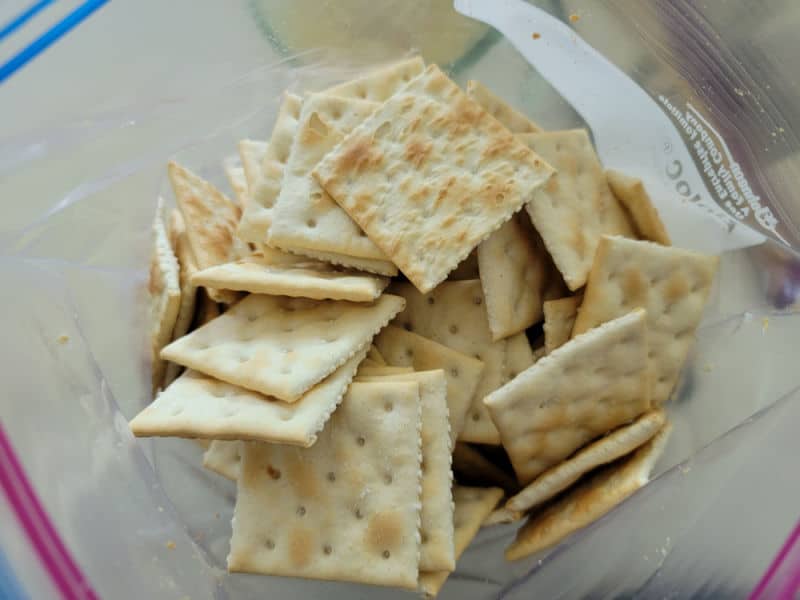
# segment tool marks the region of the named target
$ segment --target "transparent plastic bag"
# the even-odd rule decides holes
[[[226,189],[221,160],[234,153],[238,139],[267,137],[282,90],[316,89],[346,77],[354,63],[321,51],[294,57],[186,98],[134,108],[127,114],[93,119],[60,129],[50,137],[0,147],[0,168],[4,197],[17,200],[13,210],[4,207],[0,224],[0,298],[3,305],[0,374],[6,391],[0,404],[2,425],[41,501],[73,557],[101,598],[407,597],[403,592],[343,584],[226,574],[225,566],[235,485],[201,468],[201,448],[188,440],[134,440],[126,421],[150,401],[144,287],[150,248],[150,225],[158,193],[170,197],[163,166],[170,157],[185,163]],[[501,554],[515,527],[494,525],[481,531],[441,594],[441,598],[662,596],[744,595],[755,586],[796,520],[800,489],[794,457],[800,449],[793,424],[800,415],[795,345],[800,336],[800,315],[794,310],[800,278],[795,214],[785,177],[794,173],[798,143],[779,107],[742,104],[734,113],[710,91],[692,92],[701,70],[682,50],[709,41],[725,86],[739,86],[732,78],[760,75],[732,61],[693,7],[679,3],[656,7],[613,2],[582,9],[559,3],[541,4],[569,24],[652,96],[669,91],[672,101],[692,102],[717,127],[746,174],[779,218],[785,244],[770,240],[724,253],[715,290],[670,411],[675,424],[672,440],[649,485],[598,522],[542,555],[511,564]],[[456,80],[480,79],[549,128],[581,126],[584,122],[496,31],[452,67]],[[18,527],[2,527],[0,543],[24,588],[36,596],[42,572]],[[784,132],[766,153],[756,148],[768,118]],[[14,511],[5,505],[4,524]]]

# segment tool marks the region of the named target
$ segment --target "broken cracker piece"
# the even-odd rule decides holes
[[[671,241],[667,231],[641,180],[626,175],[618,171],[612,170],[606,170],[607,181],[614,195],[626,210],[640,238],[652,241],[667,246],[671,245]]]

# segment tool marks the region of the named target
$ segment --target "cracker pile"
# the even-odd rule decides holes
[[[171,161],[167,169],[177,208],[167,215],[159,199],[150,276],[153,402],[129,423],[135,435],[191,437],[206,443],[203,466],[238,483],[228,567],[231,571],[346,581],[414,589],[434,597],[481,526],[527,519],[505,556],[514,561],[551,546],[604,514],[644,484],[671,431],[664,405],[674,391],[712,284],[718,259],[674,248],[640,180],[603,168],[585,131],[546,131],[476,81],[463,91],[435,66],[413,57],[325,90],[284,96],[269,140],[243,140],[238,148],[242,164],[224,163],[235,200],[187,168]]]

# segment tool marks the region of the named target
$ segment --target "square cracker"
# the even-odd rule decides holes
[[[192,281],[192,277],[196,271],[196,264],[188,243],[185,226],[180,211],[174,208],[170,214],[168,226],[168,233],[174,249],[180,269],[180,278],[181,298],[178,312],[171,336],[170,341],[180,338],[188,332],[194,318],[197,294],[196,286]],[[166,367],[164,382],[164,389],[180,374],[180,366],[170,362]]]
[[[168,165],[168,174],[177,202],[185,223],[187,239],[198,269],[202,269],[227,262],[232,258],[234,235],[240,216],[239,208],[219,190],[209,182],[171,160]],[[235,301],[236,295],[227,291],[219,291],[211,289],[208,294],[216,301],[229,303]]]
[[[481,242],[513,215],[551,175],[552,169],[462,91],[433,64],[389,99],[327,155],[314,170],[314,175],[326,190],[375,243],[422,292],[429,292]]]
[[[203,455],[203,466],[208,469],[230,480],[235,481],[238,479],[240,470],[242,446],[242,442],[234,440],[213,440]]]
[[[671,430],[670,424],[666,424],[653,438],[627,457],[598,470],[577,486],[539,512],[533,514],[518,532],[515,541],[507,548],[505,555],[508,560],[516,560],[555,545],[571,533],[590,524],[604,515],[648,482],[650,472],[666,446]]]
[[[290,402],[296,401],[360,350],[369,346],[372,338],[405,305],[402,298],[385,294],[373,303],[357,303],[260,295],[253,294],[243,299],[219,317],[166,347],[162,351],[162,357],[230,383]]]
[[[270,245],[300,252],[305,248],[320,251],[386,261],[387,257],[360,229],[352,220],[328,195],[311,175],[311,171],[324,156],[353,129],[373,112],[380,105],[372,102],[320,94],[311,94],[305,98],[298,121],[297,132],[288,157],[279,194],[274,206],[268,240]]]
[[[454,539],[456,559],[460,557],[477,534],[482,524],[503,496],[503,490],[498,488],[479,488],[454,485],[453,494],[455,504],[454,517]],[[429,598],[435,597],[450,574],[448,571],[441,572],[420,572],[419,583],[420,590]]]
[[[421,477],[421,428],[418,384],[414,382],[384,382],[354,383],[314,446],[304,449],[285,445],[245,443],[234,516],[228,570],[415,588],[418,580]]]
[[[158,198],[152,234],[153,242],[149,273],[148,286],[150,317],[151,368],[152,391],[154,394],[164,380],[166,364],[160,357],[160,352],[171,338],[181,303],[180,272],[178,263],[170,243],[163,216],[163,199]]]
[[[130,428],[138,437],[167,436],[228,440],[247,440],[291,444],[308,447],[314,444],[320,431],[344,395],[366,353],[366,347],[295,402],[287,403],[218,380],[198,372],[188,370],[131,421]]]
[[[536,133],[542,131],[542,127],[514,108],[478,81],[470,80],[467,84],[467,94],[510,131],[514,133]]]
[[[545,341],[545,353],[548,354],[565,343],[570,339],[577,314],[582,298],[581,294],[544,302],[543,306],[544,318],[543,328]]]
[[[574,336],[638,307],[647,310],[648,337],[653,384],[652,399],[656,405],[668,399],[680,375],[680,371],[688,353],[708,297],[718,263],[718,257],[644,241],[639,241],[618,237],[604,237],[600,242],[581,306],[573,330]]]
[[[549,500],[567,488],[585,474],[599,466],[610,463],[619,458],[628,454],[651,439],[666,424],[666,415],[661,409],[644,414],[631,424],[622,426],[600,439],[584,447],[568,459],[544,472],[522,490],[507,501],[506,508],[510,511],[520,513],[526,512]]]
[[[421,524],[420,571],[452,571],[455,567],[453,536],[453,502],[451,490],[452,484],[450,427],[446,397],[447,393],[446,378],[443,369],[415,373],[365,378],[359,377],[358,381],[413,381],[419,384],[422,424],[421,428],[422,462]]]
[[[524,332],[499,341],[493,341],[489,328],[482,288],[479,280],[445,281],[429,294],[420,294],[413,285],[405,283],[391,285],[392,292],[404,297],[407,303],[406,308],[396,319],[398,325],[481,361],[485,364],[481,379],[474,394],[464,427],[457,438],[461,441],[495,444],[500,444],[500,436],[483,403],[483,398],[533,363],[532,353]]]
[[[193,278],[194,284],[209,286],[214,288],[244,291],[253,293],[322,299],[344,300],[356,302],[371,302],[378,297],[389,282],[387,278],[351,271],[338,270],[322,263],[313,264],[277,265],[271,264],[270,260],[258,255],[254,255],[241,260],[213,267],[197,272]]]
[[[626,175],[614,170],[606,170],[607,181],[614,195],[626,210],[640,238],[669,246],[671,241],[666,229],[641,180]]]
[[[373,70],[362,76],[326,89],[323,93],[346,98],[355,98],[380,103],[384,102],[415,77],[421,73],[425,66],[422,57],[415,57],[401,60]]]
[[[483,362],[419,335],[398,327],[389,325],[373,341],[389,365],[408,366],[420,371],[443,369],[447,380],[447,399],[450,422],[451,443],[455,444],[455,439],[464,427],[467,412],[470,407],[484,369]]]
[[[260,184],[252,190],[248,189],[248,201],[245,205],[237,233],[240,238],[255,243],[267,243],[268,231],[272,221],[272,211],[280,189],[285,164],[296,133],[302,98],[286,92],[283,97],[265,154],[262,159]]]
[[[639,309],[573,339],[538,361],[507,384],[487,397],[484,401],[497,427],[520,482],[525,486],[542,472],[566,458],[589,441],[639,416],[650,408],[650,371],[647,357],[646,314]]]
[[[633,237],[634,233],[623,208],[619,204],[607,184],[604,172],[586,131],[580,129],[521,135],[517,136],[550,163],[558,171],[545,185],[535,190],[532,200],[526,206],[534,226],[541,236],[547,249],[570,290],[575,291],[585,284],[600,237],[604,234],[617,234]]]
[[[527,213],[521,211],[477,247],[480,279],[486,301],[486,309],[493,340],[499,340],[524,330],[542,319],[543,294],[548,274],[549,258],[538,235],[533,228]]]

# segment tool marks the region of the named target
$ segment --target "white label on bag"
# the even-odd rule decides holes
[[[764,243],[767,230],[777,239],[785,239],[775,232],[776,218],[752,190],[718,133],[693,111],[674,107],[678,116],[577,35],[570,26],[523,0],[454,0],[455,10],[493,26],[505,35],[524,57],[580,115],[591,129],[598,155],[606,166],[640,178],[644,183],[675,245],[713,254]],[[714,184],[715,178],[727,196],[720,202]],[[709,174],[703,173],[706,160]]]
[[[782,240],[787,242],[777,231],[778,221],[771,209],[763,204],[760,197],[754,193],[738,162],[734,160],[727,145],[721,135],[690,103],[686,103],[686,109],[682,110],[663,95],[659,95],[658,100],[686,138],[688,148],[697,167],[707,182],[709,191],[714,194],[719,205],[737,220],[745,220],[752,216],[760,226],[769,231]],[[678,160],[674,160],[667,168],[667,176],[677,181],[676,188],[685,198],[692,195],[680,178],[683,171],[683,164]]]

